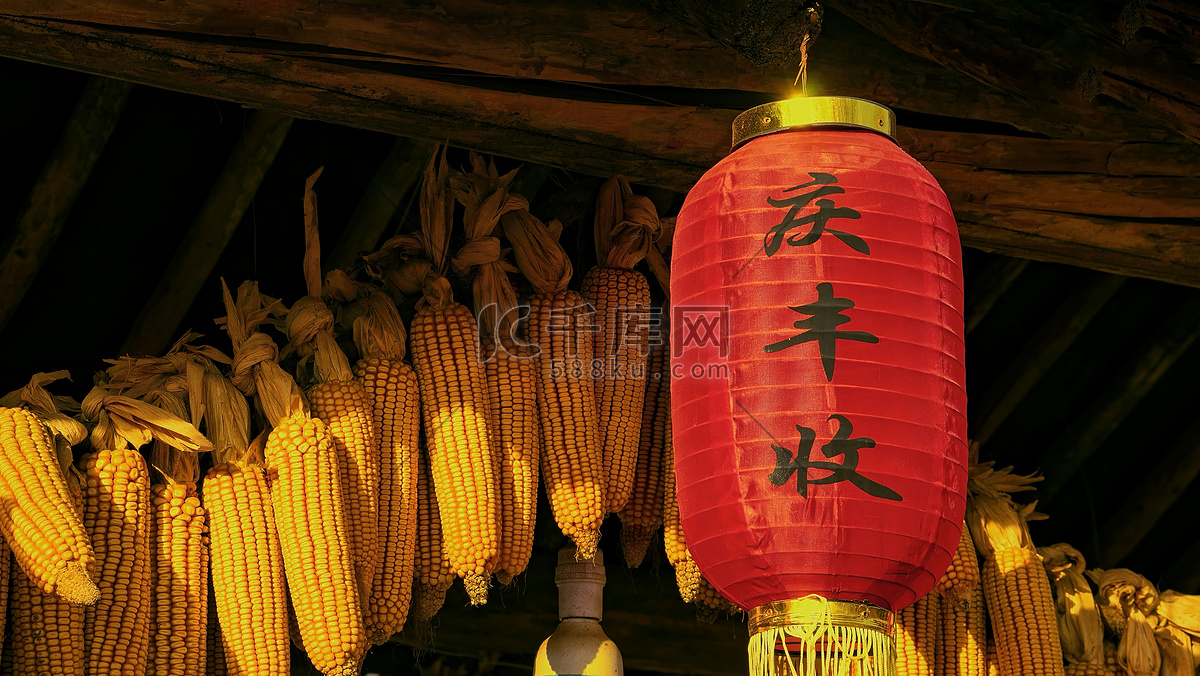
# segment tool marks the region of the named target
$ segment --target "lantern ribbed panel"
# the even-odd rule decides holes
[[[870,131],[830,130],[785,131],[751,140],[706,173],[690,193],[677,221],[672,254],[672,401],[679,502],[686,542],[706,578],[743,609],[814,593],[837,600],[863,600],[896,612],[932,590],[957,546],[965,507],[967,445],[961,247],[948,201],[930,174],[886,137]],[[808,468],[807,497],[798,494],[798,471],[780,486],[767,479],[780,461],[775,445],[797,458],[804,441],[798,425],[813,431],[810,460],[843,464],[848,456],[827,457],[822,450],[840,430],[857,443],[857,474],[901,496],[899,501],[869,494],[849,480],[815,485],[831,471]],[[794,246],[786,240],[768,257],[763,237],[789,213],[779,202],[822,188],[827,190],[793,212],[797,222],[819,211],[817,204],[859,212],[859,218],[832,217],[814,243]],[[766,350],[800,336],[827,335],[793,325],[817,314],[835,319],[832,359],[823,360],[816,339]],[[822,283],[831,298],[853,301],[836,316],[818,311]],[[787,235],[802,240],[814,224],[793,224]],[[787,189],[818,180],[827,181],[793,191]],[[848,331],[876,340],[844,338]]]

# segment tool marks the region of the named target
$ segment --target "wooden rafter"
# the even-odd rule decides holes
[[[1094,3],[1023,2],[1019,3],[980,2],[978,11],[948,11],[930,4],[896,0],[830,0],[829,5],[911,54],[924,57],[972,77],[999,90],[1031,102],[1058,100],[1082,111],[1096,95],[1105,94],[1194,141],[1200,142],[1200,80],[1188,69],[1179,66],[1190,61],[1186,48],[1168,41],[1136,39],[1123,41],[1117,29],[1118,17],[1103,15]]]
[[[292,123],[292,117],[265,111],[252,112],[243,134],[237,142],[209,194],[149,299],[135,321],[121,349],[121,354],[159,354],[169,347],[183,319],[235,232],[282,144]]]
[[[744,94],[713,93],[707,107],[686,104],[664,105],[613,85],[602,92],[573,83],[486,77],[457,78],[378,55],[321,52],[309,44],[262,44],[256,49],[208,38],[0,16],[0,54],[66,67],[112,74],[154,85],[386,133],[415,136],[601,176],[621,172],[640,182],[684,192],[710,166],[728,152],[729,126],[739,107],[746,103]],[[1177,142],[1108,143],[1108,159],[1101,159],[1101,147],[1080,142],[906,129],[900,142],[930,167],[952,200],[965,245],[1025,258],[1056,261],[1183,284],[1200,285],[1200,230],[1185,221],[1199,212],[1188,188],[1197,166]],[[1050,179],[1067,192],[1070,211],[1054,211],[1040,182],[1029,178],[1045,164],[1064,166],[1066,174]],[[664,95],[686,99],[703,93],[665,90]],[[870,87],[841,93],[873,95]],[[978,165],[969,162],[973,142]],[[1162,193],[1163,201],[1145,197]]]
[[[972,411],[983,411],[982,415],[972,427],[971,437],[982,445],[986,443],[1038,381],[1066,351],[1123,284],[1126,278],[1112,275],[1093,274],[1065,296],[1052,316],[1026,345],[997,381],[972,406]]]
[[[93,77],[87,82],[71,116],[16,222],[13,233],[0,250],[0,330],[6,325],[30,287],[65,225],[75,200],[89,177],[119,119],[132,88],[132,84],[102,77]]]
[[[1024,258],[996,257],[977,275],[970,280],[965,299],[965,333],[969,336],[982,322],[1028,265],[1030,261]]]
[[[1173,589],[1185,594],[1195,594],[1200,593],[1200,568],[1197,564],[1200,556],[1200,540],[1197,540],[1183,552],[1179,553],[1172,552],[1177,556],[1176,562],[1163,576],[1163,589]]]
[[[1193,484],[1200,473],[1200,420],[1192,423],[1169,448],[1165,450],[1135,484],[1124,493],[1127,497],[1100,531],[1102,535],[1100,555],[1098,565],[1106,568],[1119,566],[1175,503]]]
[[[325,264],[326,269],[345,269],[351,266],[361,253],[374,251],[382,238],[404,195],[419,181],[435,147],[432,143],[400,137],[395,140],[389,154],[377,170],[366,192],[360,200],[351,218]]]
[[[1038,486],[1039,498],[1045,506],[1052,501],[1090,457],[1119,426],[1177,360],[1200,336],[1200,293],[1189,293],[1153,331],[1127,362],[1118,370],[1087,408],[1083,418],[1070,425],[1048,448],[1039,463],[1046,480]]]

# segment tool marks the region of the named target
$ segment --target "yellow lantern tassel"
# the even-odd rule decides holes
[[[893,613],[867,603],[829,600],[817,595],[810,595],[799,599],[775,602],[751,610],[749,622],[751,636],[748,651],[751,676],[896,676],[896,653]]]

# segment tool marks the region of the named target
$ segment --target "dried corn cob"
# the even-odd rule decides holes
[[[172,449],[161,442],[155,442],[151,452],[151,462],[161,478],[150,487],[151,526],[150,531],[152,590],[151,601],[152,617],[147,676],[199,676],[204,673],[207,632],[208,568],[207,520],[196,490],[196,482],[199,478],[199,462],[196,455]],[[182,400],[170,393],[155,391],[148,398],[181,418],[189,414]]]
[[[584,276],[581,295],[595,306],[598,328],[595,345],[595,359],[604,366],[595,384],[602,466],[606,484],[605,507],[608,512],[618,512],[624,507],[632,490],[636,467],[646,385],[645,375],[648,352],[646,326],[639,321],[649,309],[651,299],[647,279],[633,268],[648,252],[661,227],[654,205],[648,198],[634,195],[626,179],[616,174],[600,188],[595,219],[596,246],[599,264]]]
[[[333,336],[334,316],[321,298],[322,292],[319,237],[317,225],[316,196],[313,187],[323,170],[319,169],[305,182],[304,203],[305,251],[303,269],[308,295],[297,301],[287,313],[285,327],[289,340],[289,348],[295,350],[303,357],[310,357],[315,384],[307,392],[312,408],[312,415],[325,423],[335,443],[347,535],[361,599],[368,597],[379,558],[377,532],[380,452],[372,423],[371,402],[361,383],[356,381],[348,360]]]
[[[663,345],[652,348],[649,362],[646,393],[638,451],[638,460],[633,488],[626,506],[618,513],[622,522],[621,541],[627,565],[632,568],[641,564],[656,530],[662,526],[662,512],[663,508],[661,475],[663,450],[667,419],[670,414],[666,391],[670,386],[667,368],[667,347]]]
[[[323,422],[298,412],[276,424],[266,444],[267,463],[277,475],[271,486],[271,496],[280,536],[290,596],[295,608],[305,650],[316,669],[329,676],[351,676],[358,673],[358,666],[368,647],[344,519],[336,453],[332,438]]]
[[[7,625],[8,615],[8,601],[11,589],[11,550],[1,535],[0,537],[0,637],[4,636],[4,632]]]
[[[565,289],[573,271],[568,259],[556,240],[561,227],[556,221],[544,225],[524,210],[507,213],[500,222],[511,243],[518,266],[535,291],[528,320],[529,341],[541,347],[537,360],[537,398],[541,428],[542,471],[546,494],[559,527],[575,544],[582,561],[595,557],[604,510],[605,484],[599,446],[596,407],[591,370],[593,351],[592,312],[577,293]]]
[[[45,673],[83,676],[84,638],[84,607],[67,601],[53,594],[46,594],[29,580],[13,559],[11,571],[10,623],[13,649],[12,661],[5,661],[5,665],[12,665],[14,676],[38,676]],[[83,497],[81,488],[82,476],[73,465],[73,456],[70,443],[61,436],[55,436],[56,453],[72,509],[82,522]]]
[[[994,638],[988,644],[986,659],[987,669],[987,676],[1000,676],[1001,672],[1000,664],[1000,660]]]
[[[57,595],[72,603],[93,604],[98,598],[99,592],[92,576],[95,571],[95,556],[78,510],[74,510],[58,460],[53,436],[46,423],[65,416],[58,414],[54,399],[43,389],[44,385],[67,374],[63,372],[36,375],[24,390],[10,394],[0,401],[0,492],[4,505],[0,512],[0,530],[11,548],[17,564],[42,592]],[[69,428],[59,425],[55,431],[64,434],[72,444],[80,442],[87,432],[77,423]],[[30,406],[31,411],[17,406]]]
[[[429,464],[440,511],[443,549],[453,571],[462,578],[473,605],[486,603],[488,585],[499,554],[498,494],[496,457],[490,429],[490,409],[485,370],[479,358],[479,339],[475,320],[468,308],[454,301],[448,279],[441,276],[446,269],[453,202],[449,196],[449,172],[444,153],[428,165],[421,193],[422,244],[431,264],[431,274],[425,282],[423,303],[411,323],[412,359],[419,383],[425,435],[429,453]]]
[[[439,509],[425,451],[421,450],[418,454],[418,476],[417,489],[418,513],[417,548],[415,572],[415,584],[412,616],[419,630],[427,627],[444,602],[444,598],[455,578],[442,546],[441,530]]]
[[[130,449],[98,450],[85,457],[82,464],[84,509],[83,520],[97,558],[97,581],[101,597],[97,604],[86,609],[84,627],[85,655],[90,673],[119,674],[123,676],[145,676],[151,608],[151,570],[149,501],[150,485],[147,466],[141,455]]]
[[[1000,672],[1006,675],[1038,676],[1063,674],[1062,653],[1049,582],[1042,567],[1041,559],[1031,545],[1025,521],[1007,494],[996,487],[1020,478],[1005,470],[998,471],[984,465],[972,467],[971,485],[974,493],[968,501],[968,521],[973,537],[986,558],[981,570],[981,577],[1000,663]]]
[[[372,644],[383,644],[402,629],[409,613],[416,548],[417,509],[417,461],[420,424],[417,379],[411,367],[403,361],[405,334],[398,312],[388,296],[378,291],[367,294],[365,313],[353,322],[355,340],[364,358],[357,363],[356,375],[371,399],[374,433],[380,444],[380,505],[378,525],[380,559],[365,606],[365,626]]]
[[[987,616],[982,588],[978,580],[965,599],[965,605],[947,599],[941,606],[941,620],[940,649],[937,653],[937,662],[934,673],[940,676],[987,676]]]
[[[1117,676],[1106,664],[1079,663],[1072,663],[1065,666],[1065,676]]]
[[[937,592],[931,592],[896,614],[896,655],[897,663],[896,676],[933,676],[938,659],[941,625],[941,597]]]
[[[205,574],[208,580],[207,628],[205,650],[206,654],[205,667],[205,676],[227,676],[227,671],[221,630],[218,618],[217,606],[211,570],[211,540],[205,543],[209,548],[209,556],[205,560],[210,564],[205,566]]]
[[[954,602],[965,603],[979,582],[979,567],[974,543],[971,538],[969,529],[964,522],[961,533],[959,542],[949,567],[943,574],[936,587],[937,591],[944,597]]]
[[[711,586],[702,577],[687,548],[681,524],[675,486],[675,469],[670,416],[667,416],[664,432],[664,440],[661,475],[663,508],[664,544],[667,559],[675,569],[678,589],[684,602],[690,603],[707,598],[711,599],[711,594],[706,593],[705,585]],[[666,403],[669,411],[669,388],[667,388]]]
[[[203,485],[203,501],[209,517],[212,589],[216,615],[221,621],[212,633],[221,647],[216,655],[210,654],[211,670],[231,676],[284,676],[290,673],[290,651],[286,611],[287,593],[282,552],[264,464],[265,435],[249,443],[250,422],[247,401],[231,382],[211,369],[204,371],[204,389],[209,433],[217,447]],[[227,313],[224,323],[234,346],[235,364],[242,368],[243,382],[254,382],[246,351],[253,348],[251,341],[257,321],[263,317],[255,285],[242,284],[236,304],[222,280],[223,297]],[[275,366],[275,375],[289,389],[296,385]]]
[[[540,452],[540,435],[536,394],[537,371],[530,350],[508,339],[490,340],[484,346],[485,353],[492,355],[486,365],[494,438],[500,454],[499,492],[501,532],[501,547],[497,567],[497,577],[501,584],[509,585],[514,577],[524,572],[531,556],[537,507]]]

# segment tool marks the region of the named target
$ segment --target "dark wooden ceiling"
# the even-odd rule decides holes
[[[14,40],[0,53],[96,72],[125,76],[178,91],[141,85],[113,94],[97,76],[14,60],[0,59],[0,256],[12,256],[19,226],[62,149],[96,146],[70,208],[58,209],[62,232],[36,261],[37,277],[23,296],[5,281],[0,299],[20,300],[0,323],[0,392],[18,387],[35,371],[70,369],[76,396],[86,393],[92,372],[131,343],[164,347],[147,325],[173,336],[190,327],[226,347],[211,319],[221,314],[219,280],[260,279],[266,292],[291,301],[303,294],[301,194],[304,178],[324,165],[319,184],[323,250],[336,258],[417,225],[410,188],[429,146],[390,134],[452,139],[458,147],[499,150],[525,161],[521,181],[537,215],[563,218],[579,272],[589,267],[586,225],[599,175],[624,169],[671,215],[692,177],[723,152],[726,125],[736,109],[776,97],[795,67],[759,70],[738,61],[722,74],[695,36],[691,60],[665,62],[651,79],[636,74],[651,61],[584,63],[562,74],[571,45],[547,39],[534,57],[461,45],[442,51],[425,38],[390,53],[378,41],[295,51],[296,33],[277,27],[260,39],[240,35],[238,22],[189,23],[187,30],[224,38],[181,37],[154,16],[114,29],[115,18],[80,22],[8,16],[0,9],[0,33],[44,37],[43,54]],[[955,203],[966,245],[970,433],[981,442],[980,458],[1046,475],[1043,488],[1029,495],[1050,518],[1033,526],[1038,543],[1071,542],[1097,567],[1128,566],[1165,588],[1200,594],[1200,345],[1200,221],[1200,147],[1194,143],[1195,90],[1139,101],[1104,95],[1090,102],[1045,99],[1054,76],[1022,93],[1022,77],[1005,70],[988,88],[960,73],[987,59],[969,50],[951,53],[946,24],[933,27],[929,43],[904,44],[920,17],[949,10],[922,3],[836,2],[814,51],[814,89],[872,97],[898,107],[901,144],[933,170]],[[672,576],[664,561],[627,574],[610,566],[610,631],[624,641],[631,670],[718,674],[739,672],[742,657],[714,647],[740,646],[745,633],[736,619],[701,627],[674,595]],[[561,540],[545,514],[536,556],[526,581],[482,611],[464,609],[452,598],[443,617],[437,650],[470,658],[425,666],[426,673],[503,672],[506,663],[526,665],[539,637],[553,629],[552,560]],[[1187,5],[1151,1],[1147,14],[1160,24],[1138,34],[1175,52],[1197,49]],[[111,136],[71,137],[78,102],[126,97],[112,107]],[[274,57],[293,61],[277,83],[239,79],[255,68],[232,63],[261,49],[269,37]],[[585,11],[578,38],[589,49],[620,50],[617,39]],[[1153,75],[1152,67],[1130,73],[1103,56],[1100,70],[1115,94],[1137,95],[1116,85]],[[197,246],[196,224],[224,207],[229,231]],[[637,638],[652,626],[690,650],[666,650]],[[375,667],[414,671],[407,648],[396,648]],[[363,70],[374,73],[381,93],[346,92]],[[268,117],[239,103],[349,124]],[[524,112],[525,100],[562,97],[574,105]],[[350,48],[390,54],[391,70],[361,65],[374,59]],[[161,298],[164,274],[193,291]],[[1195,61],[1179,62],[1174,82],[1197,76]],[[479,88],[473,107],[445,93]],[[620,559],[609,523],[604,545],[611,562]],[[149,51],[177,64],[177,72],[146,62]],[[406,101],[396,92],[417,79],[423,88]],[[48,15],[72,19],[74,5],[66,2]],[[532,72],[522,58],[542,58],[545,71]],[[207,246],[211,264],[188,265]],[[864,29],[894,33],[893,46]],[[45,204],[63,205],[62,194],[51,190]],[[437,63],[411,71],[418,55]],[[621,7],[593,9],[611,20]],[[904,9],[884,17],[871,8]],[[319,80],[327,90],[301,92]]]

